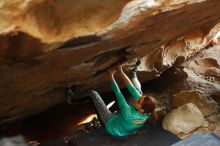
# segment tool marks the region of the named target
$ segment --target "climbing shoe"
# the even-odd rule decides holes
[[[129,75],[130,78],[137,78],[136,71],[137,73],[137,69],[140,64],[141,63],[139,59],[135,58],[136,63],[130,67],[131,71],[128,75]]]

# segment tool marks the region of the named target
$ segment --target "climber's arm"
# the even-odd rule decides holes
[[[130,80],[124,72],[121,65],[119,65],[117,69],[119,74],[119,75],[122,79],[129,91],[131,93],[133,98],[137,99],[142,97],[143,96],[139,93]]]
[[[129,106],[126,101],[117,84],[114,78],[114,71],[110,69],[109,71],[108,69],[108,73],[111,84],[111,87],[117,99],[118,104],[120,109],[124,108],[125,107],[129,107]]]

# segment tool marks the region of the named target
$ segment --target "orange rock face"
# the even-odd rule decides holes
[[[219,81],[218,76],[219,66],[218,56],[214,56],[216,50],[212,52],[203,53],[204,57],[199,59],[197,55],[203,50],[208,47],[212,40],[216,35],[219,29],[220,14],[219,15],[220,0],[183,0],[179,1],[159,0],[135,0],[131,1],[127,0],[120,1],[114,0],[103,1],[97,0],[89,2],[85,0],[65,0],[61,2],[57,1],[43,0],[38,1],[30,0],[25,0],[9,1],[5,0],[0,3],[0,72],[0,122],[4,122],[9,120],[43,111],[65,101],[64,92],[65,87],[70,83],[74,84],[79,92],[92,88],[102,92],[110,90],[104,71],[113,64],[123,61],[129,61],[136,57],[141,59],[141,65],[138,70],[143,72],[141,76],[143,82],[159,77],[163,73],[170,68],[174,68],[182,64],[183,70],[187,75],[187,87],[189,86],[193,89],[197,89],[203,93],[218,97],[219,93]],[[197,83],[194,79],[200,75],[202,76]]]

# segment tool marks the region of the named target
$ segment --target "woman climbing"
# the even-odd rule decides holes
[[[96,91],[88,91],[85,96],[89,96],[92,100],[95,106],[101,121],[104,123],[105,128],[108,133],[114,136],[125,136],[136,132],[139,128],[143,127],[145,122],[150,120],[153,121],[157,119],[157,117],[154,111],[155,111],[156,106],[157,102],[156,101],[153,97],[149,96],[142,95],[141,87],[136,75],[136,70],[133,70],[132,75],[130,80],[125,73],[124,73],[121,65],[119,65],[116,70],[112,69],[112,68],[108,70],[108,75],[111,83],[111,87],[117,99],[117,101],[119,108],[119,112],[115,114],[112,113],[107,107],[100,96]],[[116,71],[122,79],[132,96],[132,101],[131,105],[128,105],[116,82],[114,78],[114,75]],[[72,98],[74,98],[73,95]]]

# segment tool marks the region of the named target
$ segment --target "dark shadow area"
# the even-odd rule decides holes
[[[126,137],[113,137],[108,135],[103,128],[97,129],[87,134],[72,140],[71,144],[75,144],[75,146],[118,146],[116,145],[125,146],[169,146],[180,140],[177,136],[169,132],[164,130],[161,126],[154,124],[146,124],[146,126],[138,131],[137,133]]]
[[[94,106],[90,100],[82,100],[82,103],[76,104],[69,104],[65,103],[41,113],[21,119],[7,123],[3,124],[0,124],[0,137],[10,137],[18,135],[23,135],[28,142],[32,141],[36,141],[40,142],[45,141],[51,139],[58,139],[62,138],[66,136],[72,135],[76,132],[77,124],[78,124],[83,120],[89,116],[96,113]],[[103,94],[100,95],[105,99],[105,103],[107,104],[113,101],[114,94],[111,92]],[[115,103],[114,106],[110,109],[113,110],[117,109],[117,105]]]
[[[0,125],[0,133],[2,137],[10,136],[23,135],[26,139],[28,141],[38,141],[40,142],[49,139],[57,138],[61,138],[69,134],[71,134],[77,124],[84,118],[90,115],[95,113],[95,109],[94,111],[93,106],[91,103],[86,103],[82,104],[74,105],[63,104],[49,110],[45,112],[39,114],[15,121],[2,125]]]
[[[91,101],[83,102],[86,100],[82,100],[82,103],[74,104],[70,105],[65,103],[42,113],[2,125],[0,125],[0,131],[1,135],[5,137],[9,136],[9,137],[17,135],[23,135],[28,142],[35,141],[39,142],[42,146],[45,145],[49,145],[54,146],[58,145],[62,146],[68,144],[64,142],[63,138],[70,137],[69,145],[83,146],[96,145],[101,145],[111,146],[115,145],[130,146],[138,145],[139,146],[145,145],[158,146],[161,144],[164,146],[172,144],[179,140],[179,138],[169,132],[165,131],[158,123],[158,125],[146,124],[145,128],[140,129],[137,134],[122,138],[115,138],[109,135],[105,132],[104,128],[92,128],[92,130],[87,133],[83,131],[80,135],[78,130],[77,132],[77,124],[84,119],[89,116],[96,113],[95,109]],[[165,83],[169,80],[174,80],[177,78],[170,78],[164,73],[160,78],[150,81],[149,83],[143,84],[143,91],[149,93],[157,92],[162,91],[166,88],[165,84],[161,84],[160,83],[161,87],[156,87],[161,80]],[[100,95],[105,101],[106,105],[116,99],[113,92],[108,92]],[[127,89],[122,89],[124,96],[128,99],[131,95]],[[118,109],[116,102],[111,108],[113,112]],[[168,71],[172,73],[172,70]],[[75,133],[78,132],[78,134]]]
[[[79,46],[85,45],[98,42],[101,41],[101,38],[95,35],[87,35],[89,36],[84,36],[76,38],[73,39],[67,42],[63,45],[60,47],[58,48],[60,49],[69,48],[73,48]]]

